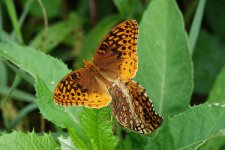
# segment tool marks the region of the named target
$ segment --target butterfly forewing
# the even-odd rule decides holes
[[[94,56],[93,62],[108,79],[114,81],[119,77],[123,80],[126,81],[131,78],[134,77],[138,68],[138,60],[136,52],[138,33],[138,29],[137,22],[134,20],[128,20],[121,23],[112,29],[105,37],[97,49]]]
[[[55,102],[61,105],[68,106],[74,105],[77,106],[85,106],[93,108],[98,108],[103,107],[108,105],[108,104],[111,100],[111,96],[110,96],[106,87],[102,82],[96,79],[96,77],[91,74],[89,70],[85,68],[81,68],[70,73],[63,78],[58,84],[54,92],[54,98]]]

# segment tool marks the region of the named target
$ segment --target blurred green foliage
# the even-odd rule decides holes
[[[124,150],[137,149],[213,149],[223,149],[225,144],[224,140],[225,118],[224,102],[225,98],[225,18],[225,0],[178,1],[172,0],[88,0],[73,1],[55,0],[50,1],[42,0],[2,0],[0,4],[0,149],[14,149],[18,148],[23,149],[78,149],[120,149]],[[138,56],[139,62],[139,68],[135,80],[145,87],[148,95],[153,102],[156,112],[163,115],[164,119],[162,126],[150,135],[143,135],[132,132],[119,126],[112,116],[110,107],[102,108],[97,110],[80,107],[63,107],[53,104],[52,93],[56,85],[61,78],[72,70],[81,67],[84,59],[91,60],[95,50],[103,38],[110,30],[114,26],[120,22],[129,18],[136,19],[139,24]]]

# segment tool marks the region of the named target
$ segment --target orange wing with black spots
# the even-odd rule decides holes
[[[151,102],[145,93],[145,90],[138,84],[131,80],[135,75],[138,68],[138,60],[136,51],[137,47],[138,29],[137,22],[134,20],[128,20],[121,23],[115,27],[106,35],[94,54],[93,62],[85,61],[84,64],[84,68],[79,69],[72,72],[65,76],[58,84],[54,92],[54,101],[61,105],[68,106],[72,105],[79,106],[84,106],[92,108],[100,108],[108,105],[108,104],[112,99],[112,107],[113,113],[117,120],[121,125],[134,131],[145,134],[151,133],[161,125],[162,121],[162,117],[155,112]],[[108,91],[110,88],[112,97],[110,96]]]
[[[145,92],[144,88],[137,83],[131,80],[129,80],[129,81],[125,83],[121,81],[116,82],[113,87],[112,90],[112,96],[113,98],[112,103],[112,107],[113,113],[118,123],[120,123],[122,126],[132,130],[139,133],[148,134],[152,132],[158,128],[162,123],[163,120],[161,116],[156,113],[150,100],[147,96]]]
[[[110,101],[111,101],[111,97],[108,92],[107,88],[102,81],[101,81],[95,76],[91,74],[90,70],[85,68],[80,69],[72,72],[65,76],[58,84],[54,92],[54,99],[56,103],[61,105],[68,106],[73,106],[71,105],[80,106],[84,106],[94,108],[98,108],[102,107],[107,106]]]
[[[97,49],[95,53],[93,61],[96,66],[100,69],[101,73],[105,75],[109,80],[114,81],[119,77],[121,79],[125,81],[128,81],[129,79],[134,77],[138,68],[138,60],[136,51],[137,47],[138,30],[138,26],[136,21],[134,20],[128,20],[121,23],[112,29],[105,37]]]

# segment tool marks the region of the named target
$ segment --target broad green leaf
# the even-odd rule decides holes
[[[17,38],[18,42],[23,43],[22,33],[20,28],[17,16],[15,5],[13,1],[14,0],[9,0],[5,1],[5,2],[9,15],[10,19],[12,23],[13,29],[15,31]]]
[[[85,36],[84,42],[83,42],[81,50],[81,58],[77,61],[78,66],[82,66],[83,60],[84,59],[92,59],[92,58],[97,47],[100,43],[103,38],[110,30],[114,25],[120,21],[120,17],[117,15],[113,15],[115,16],[110,16],[104,19],[100,22],[89,32],[87,36]]]
[[[121,146],[121,149],[123,150],[127,150],[131,149],[133,150],[138,149],[136,150],[141,149],[143,149],[143,146],[146,145],[147,141],[148,141],[148,137],[153,135],[153,134],[157,132],[158,131],[154,131],[154,133],[152,133],[149,135],[138,134],[133,132],[128,132],[126,136],[124,137],[126,138],[120,141],[123,142]]]
[[[73,116],[69,116],[65,111],[74,111],[73,113],[77,112],[78,111],[74,108],[73,110],[68,108],[65,108],[55,105],[52,99],[52,92],[58,82],[65,74],[69,72],[69,71],[65,65],[61,62],[49,56],[48,56],[41,52],[28,47],[24,47],[14,44],[10,44],[0,43],[0,55],[1,55],[12,62],[20,68],[24,70],[34,77],[36,81],[37,101],[36,101],[42,113],[45,117],[53,122],[58,125],[63,127],[64,121],[67,120],[70,124],[74,123],[75,118],[74,120]]]
[[[0,149],[4,149],[21,150],[42,150],[57,149],[59,148],[58,144],[54,141],[54,139],[51,135],[45,134],[41,136],[38,135],[33,132],[29,133],[26,133],[18,132],[15,131],[11,133],[6,133],[0,136]]]
[[[72,126],[73,126],[79,123],[79,116],[81,109],[81,107],[64,107],[56,105],[53,101],[53,97],[52,99],[53,94],[47,87],[44,82],[39,78],[37,78],[36,81],[37,103],[41,112],[43,116],[57,125],[63,127],[65,127],[65,124],[69,124]],[[76,127],[77,129],[80,127]]]
[[[225,77],[225,66],[224,66],[221,71],[218,75],[211,91],[210,90],[209,96],[207,102],[210,103],[221,102],[225,102],[225,79],[224,81]]]
[[[194,90],[197,93],[205,94],[209,93],[209,92],[212,87],[219,72],[222,68],[225,63],[225,58],[224,60],[225,52],[225,46],[222,46],[217,37],[204,31],[202,31],[199,36],[195,50],[193,55],[194,69],[194,81],[195,85]]]
[[[115,148],[115,141],[113,135],[112,128],[110,124],[110,115],[109,111],[98,110],[88,109],[83,110],[83,107],[64,107],[56,105],[53,101],[52,96],[52,92],[58,82],[64,74],[69,72],[66,66],[61,62],[41,52],[28,47],[24,47],[14,44],[6,44],[0,43],[0,55],[9,60],[20,68],[26,71],[34,77],[36,82],[35,86],[37,94],[37,101],[36,101],[43,116],[57,125],[63,127],[68,127],[73,128],[78,137],[84,140],[79,143],[85,142],[89,138],[89,142],[96,142],[92,143],[92,147],[94,144],[96,149],[109,148]],[[92,129],[96,129],[95,133],[96,132],[98,139],[91,135]],[[72,137],[76,134],[71,134]],[[90,123],[94,122],[95,124]],[[85,137],[86,139],[82,138]],[[82,121],[79,120],[82,119]]]
[[[112,131],[112,122],[110,121],[111,117],[111,111],[107,108],[95,109],[91,109],[85,108],[81,116],[81,125],[84,131],[89,138],[89,139],[93,140],[92,142],[93,150],[96,147],[101,150],[110,149],[115,149],[116,143],[117,143]]]
[[[28,47],[24,47],[14,44],[8,44],[0,43],[0,53],[4,58],[9,60],[20,68],[24,70],[34,77],[36,81],[37,101],[36,101],[43,116],[49,120],[62,127],[64,127],[64,123],[66,122],[69,124],[75,124],[77,120],[73,114],[79,115],[80,107],[75,107],[71,108],[67,107],[66,108],[58,106],[53,102],[52,96],[52,92],[56,85],[59,81],[65,74],[69,72],[67,68],[63,63],[58,60],[51,57],[41,52]]]
[[[220,150],[224,149],[225,143],[225,136],[223,132],[223,135],[218,135],[214,137],[209,138],[209,140],[200,147],[199,150]]]
[[[70,132],[72,140],[76,140],[74,142],[75,147],[78,147],[78,149],[89,149],[85,147],[83,143],[86,142],[86,144],[88,148],[88,143],[85,139],[93,139],[97,149],[101,149],[103,147],[108,147],[112,148],[115,147],[115,142],[113,139],[112,127],[109,121],[111,119],[106,115],[111,115],[109,114],[100,113],[100,115],[96,116],[96,114],[92,112],[94,111],[98,111],[99,110],[88,109],[84,109],[86,110],[82,111],[81,107],[66,107],[56,106],[52,101],[52,93],[45,87],[43,82],[40,82],[40,80],[37,80],[37,87],[36,85],[37,93],[37,102],[42,113],[43,114],[44,113],[46,118],[51,121],[55,123],[57,122],[60,126],[64,125],[59,123],[63,123],[67,125],[67,128]],[[89,133],[92,133],[97,135],[95,136],[89,136]],[[70,128],[73,127],[73,129],[68,129],[68,124]],[[75,130],[72,134],[71,130]],[[96,123],[97,124],[92,124],[92,122]],[[96,143],[100,143],[101,144],[96,144]],[[95,129],[93,133],[93,129]],[[98,128],[95,127],[97,126]],[[104,135],[103,137],[101,136]],[[86,136],[85,138],[83,137]]]
[[[76,130],[68,125],[66,125],[66,127],[70,135],[70,138],[66,140],[69,140],[73,141],[73,145],[72,146],[71,144],[72,148],[76,149],[80,149],[85,150],[91,149],[91,146],[90,139],[88,139],[88,138],[84,132],[80,133],[76,131],[74,131]],[[70,141],[66,142],[68,143]],[[81,124],[80,126],[82,126]]]
[[[42,81],[44,81],[46,85],[49,90],[53,91],[53,90],[60,79],[65,75],[71,71],[60,61],[47,55],[42,52],[34,50],[33,48],[22,46],[16,44],[0,43],[0,56],[3,56],[4,58],[9,60],[14,64],[31,75],[34,79],[37,75]]]
[[[140,30],[138,42],[139,68],[136,78],[147,90],[148,95],[152,100],[155,106],[157,111],[164,116],[171,114],[175,114],[188,108],[193,86],[193,74],[191,61],[189,53],[189,49],[188,44],[186,33],[184,27],[183,20],[179,10],[174,0],[152,0],[144,14],[142,20],[140,24]]]
[[[53,25],[49,26],[47,34],[46,36],[45,29],[41,30],[33,40],[31,41],[30,46],[36,49],[40,49],[41,51],[48,52],[50,51],[61,42],[74,30],[80,28],[80,19],[75,14],[71,14],[67,20],[60,22],[57,23]]]
[[[225,109],[224,105],[213,105],[204,104],[192,107],[188,109],[184,112],[175,116],[172,118],[166,118],[164,122],[157,135],[153,137],[149,137],[148,142],[144,149],[166,149],[170,150],[179,149],[185,150],[196,149],[208,139],[217,134],[223,129],[225,128]]]
[[[73,142],[70,137],[66,138],[65,138],[61,136],[57,139],[59,139],[61,145],[61,149],[64,150],[72,150],[77,149],[79,148],[75,148]]]

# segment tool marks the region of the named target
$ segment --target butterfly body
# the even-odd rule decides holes
[[[103,82],[105,84],[108,89],[112,86],[112,82],[109,81],[109,79],[107,79],[107,77],[102,74],[100,70],[93,62],[89,61],[84,61],[84,67],[90,72],[91,76],[97,79],[98,80]]]
[[[97,48],[92,61],[84,61],[84,68],[81,68],[70,73],[61,79],[56,88],[53,95],[54,101],[58,104],[66,106],[85,106],[91,108],[99,108],[107,106],[112,100],[112,111],[118,123],[125,127],[130,129],[136,132],[146,134],[150,133],[159,127],[162,123],[162,117],[155,112],[152,103],[147,96],[144,88],[134,81],[132,79],[135,75],[138,69],[138,59],[136,51],[137,47],[138,29],[137,22],[134,20],[127,20],[114,27],[104,38]]]

